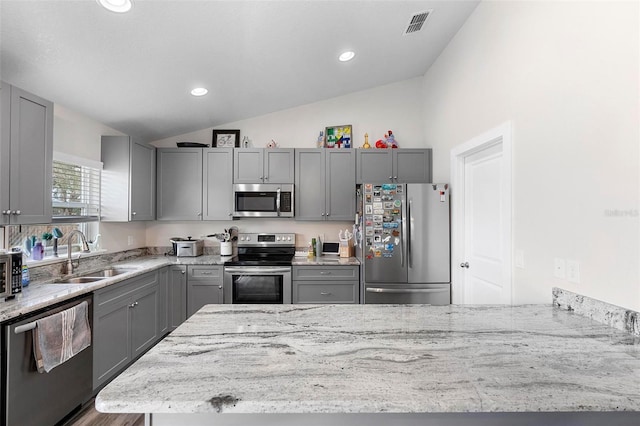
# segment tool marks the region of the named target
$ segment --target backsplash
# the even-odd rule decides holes
[[[133,259],[144,256],[155,255],[166,255],[171,251],[171,246],[160,246],[158,247],[152,247],[140,248],[110,253],[106,253],[95,256],[80,257],[80,262],[74,258],[74,274],[79,274],[103,268],[113,263]],[[65,260],[60,262],[38,266],[29,266],[30,281],[40,283],[53,281],[64,275],[66,267],[66,257]],[[219,255],[219,245],[216,246],[204,247],[204,255]]]
[[[573,311],[578,314],[622,331],[628,332],[636,336],[640,337],[640,313],[632,310],[627,309],[568,291],[560,288],[554,287],[552,291],[554,306],[564,310]]]

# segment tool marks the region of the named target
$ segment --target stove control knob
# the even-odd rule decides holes
[[[250,235],[249,237],[248,235],[246,238],[246,241],[250,241],[251,239]]]
[[[281,238],[278,236],[277,238],[276,236],[276,241],[280,241]]]
[[[287,239],[289,241],[291,241],[291,236],[288,236]]]

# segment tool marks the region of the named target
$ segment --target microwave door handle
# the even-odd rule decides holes
[[[281,210],[281,190],[279,187],[276,192],[277,192],[276,200],[276,204],[277,216],[280,216]]]

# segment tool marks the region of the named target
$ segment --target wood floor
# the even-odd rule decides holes
[[[92,400],[83,410],[82,412],[68,422],[63,426],[144,426],[144,415],[140,414],[111,414],[101,413],[95,410],[94,401]]]

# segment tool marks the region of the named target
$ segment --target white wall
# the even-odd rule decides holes
[[[434,181],[450,180],[449,159],[450,149],[508,120],[513,122],[514,222],[514,249],[524,250],[526,269],[514,268],[514,303],[550,302],[552,285],[632,309],[640,310],[639,237],[639,138],[639,2],[548,2],[538,1],[504,2],[485,1],[481,3],[424,78],[425,97],[424,120],[426,145],[434,147]],[[554,257],[580,261],[580,283],[576,284],[553,277]],[[610,215],[615,209],[625,213],[621,216]]]
[[[282,148],[315,148],[319,131],[328,126],[349,124],[353,126],[354,146],[361,146],[364,142],[364,134],[368,132],[370,143],[382,138],[386,131],[392,130],[401,147],[424,147],[424,137],[422,123],[422,77],[358,92],[258,117],[217,126],[224,129],[240,129],[242,138],[246,135],[252,140],[253,147],[263,147],[273,138]],[[297,236],[296,246],[305,246],[312,237],[325,234],[326,241],[338,241],[338,231],[343,228],[351,230],[352,222],[301,222],[290,219],[266,220],[241,219],[236,221],[167,223],[163,222],[149,223],[146,238],[149,245],[168,245],[169,237],[190,235],[196,237],[215,233],[234,225],[242,232],[295,232]],[[176,142],[187,141],[211,144],[212,128],[207,129],[153,142],[156,147],[176,147]],[[215,240],[209,240],[206,245],[216,245]]]
[[[54,109],[53,146],[55,151],[93,160],[100,161],[100,147],[102,135],[123,135],[123,134],[95,120],[55,103]],[[119,251],[127,249],[146,246],[146,223],[103,223],[99,224],[102,237],[101,246],[110,251]],[[133,236],[133,244],[128,246],[128,236]]]

